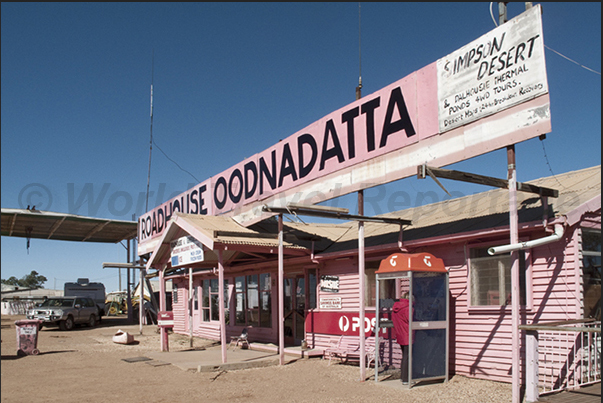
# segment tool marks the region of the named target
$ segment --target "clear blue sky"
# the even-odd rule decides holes
[[[283,139],[354,100],[359,72],[359,3],[1,3],[1,204],[3,208],[24,208],[31,203],[39,209],[97,217],[130,220],[144,213],[149,156],[150,120],[150,84],[154,82],[153,146],[149,209]],[[387,3],[361,3],[361,34],[363,94],[368,95],[454,51],[495,28],[488,3]],[[525,181],[601,164],[601,76],[546,49],[546,58],[553,130],[542,143],[537,138],[516,145],[518,180]],[[28,254],[25,239],[1,237],[1,278],[22,277],[34,270],[48,278],[45,288],[62,288],[64,282],[83,277],[106,283],[107,291],[118,290],[117,269],[102,269],[102,262],[126,261],[125,248],[119,244],[104,245],[32,239]],[[601,3],[543,3],[544,45],[591,69],[601,72]],[[393,192],[408,192],[413,207],[428,190],[442,200],[446,194],[431,182],[410,178],[365,192],[373,201],[364,212],[369,215],[388,212]],[[498,151],[447,167],[502,178],[506,176],[506,152]],[[462,195],[486,190],[447,181],[447,188]],[[524,2],[508,4],[509,19],[524,11]],[[353,197],[343,198],[335,203],[354,209]]]

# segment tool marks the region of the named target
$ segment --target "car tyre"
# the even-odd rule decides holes
[[[69,331],[73,329],[75,325],[73,318],[70,316],[68,316],[66,320],[60,322],[59,325],[60,329],[64,331]]]
[[[91,315],[88,322],[89,327],[95,327],[97,323],[97,320],[95,315]]]

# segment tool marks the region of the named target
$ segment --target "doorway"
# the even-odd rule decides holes
[[[286,346],[295,346],[300,345],[305,336],[305,328],[304,330],[306,307],[306,283],[304,274],[289,274],[284,280],[284,334]]]

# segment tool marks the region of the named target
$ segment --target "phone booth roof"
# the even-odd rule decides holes
[[[376,272],[376,274],[386,274],[411,271],[416,272],[436,272],[447,273],[443,260],[428,253],[417,253],[413,254],[405,253],[394,253],[381,261],[379,268]]]

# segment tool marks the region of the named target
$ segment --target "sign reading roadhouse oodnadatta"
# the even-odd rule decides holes
[[[148,212],[139,218],[138,254],[142,255],[151,252],[174,212],[214,215],[229,214],[245,226],[266,217],[261,205],[284,206],[290,202],[313,204],[356,191],[415,175],[417,165],[425,164],[440,167],[476,156],[550,132],[550,112],[542,30],[541,7],[538,5],[449,55],[407,76],[326,116],[271,147],[210,178]]]

